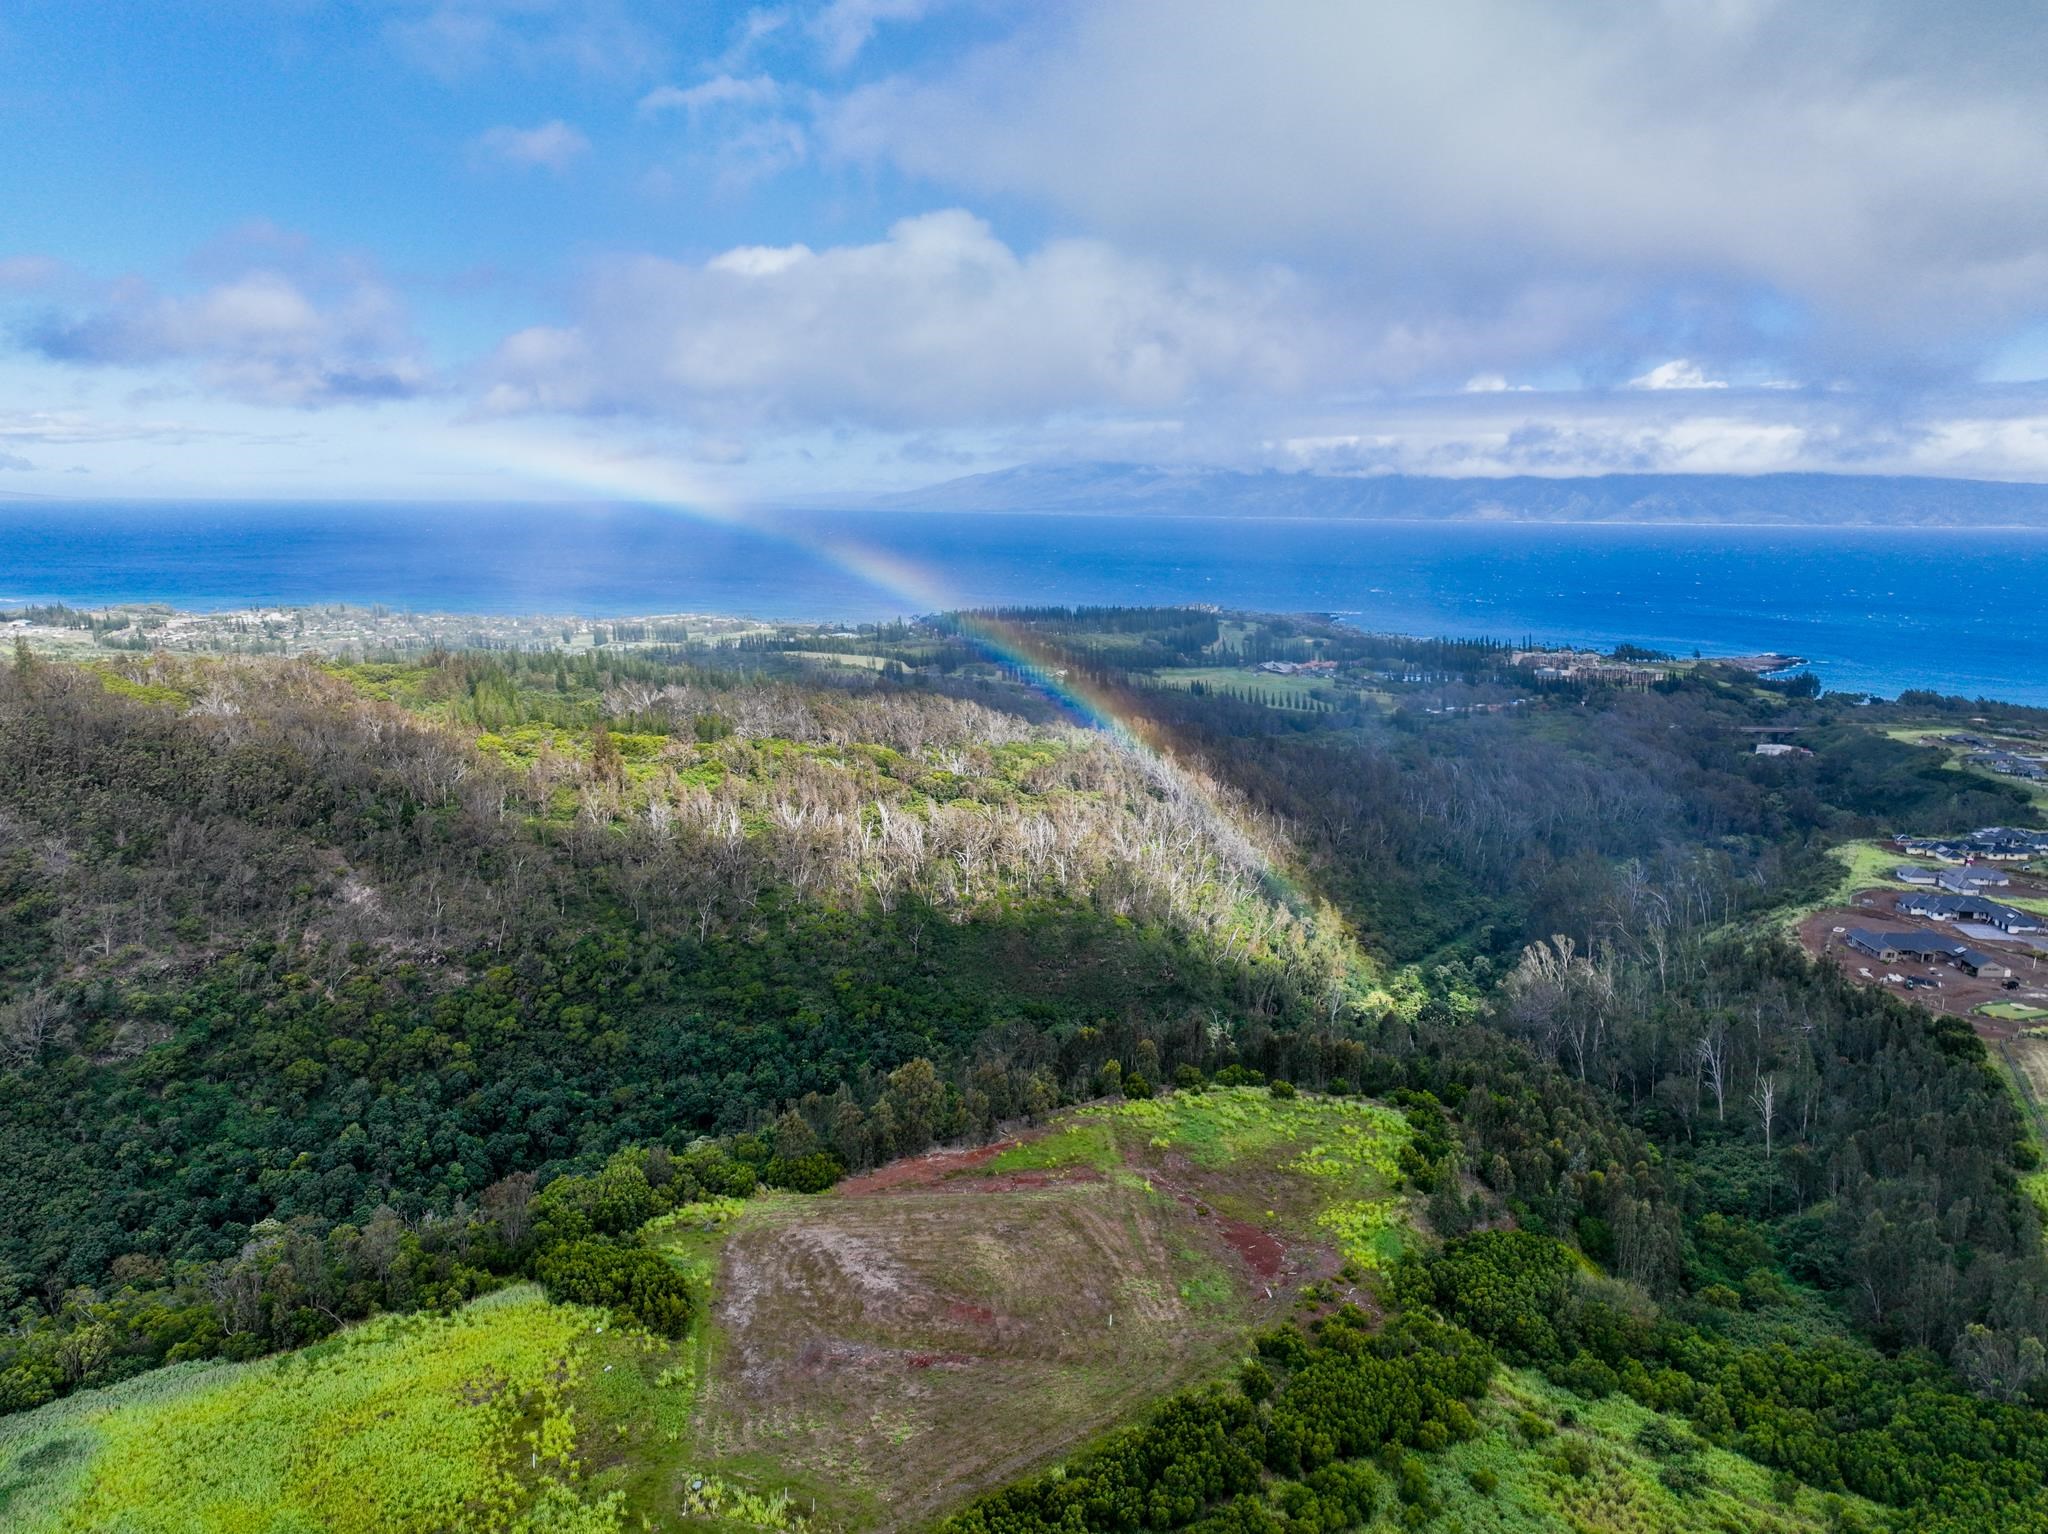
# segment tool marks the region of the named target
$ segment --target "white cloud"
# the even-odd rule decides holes
[[[1534,387],[1527,384],[1513,384],[1501,373],[1492,372],[1477,374],[1467,379],[1461,387],[1461,392],[1471,394],[1483,394],[1513,392],[1528,392]]]
[[[637,105],[642,117],[654,117],[680,110],[694,119],[708,110],[719,108],[747,108],[771,106],[781,97],[782,89],[774,79],[764,74],[742,77],[721,73],[687,89],[666,84],[646,94]]]
[[[1627,387],[1638,390],[1693,390],[1724,389],[1728,386],[1725,380],[1711,378],[1696,364],[1686,359],[1673,359],[1629,380]]]
[[[922,19],[937,6],[938,0],[831,0],[809,25],[823,46],[827,64],[835,70],[852,65],[882,24],[912,22]]]
[[[590,141],[580,130],[557,118],[528,129],[500,126],[489,129],[474,142],[473,149],[479,160],[495,161],[521,168],[543,168],[559,174],[591,150]]]
[[[400,56],[416,67],[450,81],[498,68],[528,73],[565,68],[598,79],[643,78],[665,64],[668,51],[656,32],[633,16],[627,0],[385,0],[393,14],[384,32]]]
[[[51,286],[63,277],[65,270],[62,264],[48,257],[32,255],[0,258],[0,290],[31,291]]]
[[[1233,280],[1128,257],[1097,241],[1061,240],[1020,255],[982,221],[957,210],[903,220],[876,244],[827,248],[743,246],[698,265],[647,257],[609,262],[591,276],[576,326],[526,331],[506,343],[491,367],[493,407],[663,412],[693,422],[734,420],[788,426],[844,422],[894,429],[1024,420],[1058,412],[1157,407],[1248,392],[1287,395],[1336,372],[1349,350],[1284,271]]]
[[[823,141],[853,161],[881,161],[965,194],[1027,199],[1110,239],[1214,259],[1280,253],[1302,270],[1350,271],[1360,286],[1397,293],[1421,322],[1495,301],[1527,284],[1594,280],[1647,314],[1663,303],[1688,324],[1724,333],[1729,356],[1793,347],[1882,371],[1902,349],[1944,365],[2002,328],[2048,308],[2048,201],[2037,194],[2048,134],[2036,59],[2013,40],[2039,32],[2031,8],[1993,4],[1960,10],[1937,0],[1590,7],[1563,0],[1445,0],[1433,6],[1360,6],[1350,1],[1100,0],[1084,7],[1035,7],[1017,34],[961,64],[857,89],[827,113]],[[1804,313],[1796,336],[1757,312],[1765,305]],[[1570,338],[1581,351],[1613,347],[1612,333],[1590,328]]]
[[[29,459],[0,450],[0,470],[21,471],[32,471],[36,467]]]
[[[235,398],[274,405],[303,406],[397,398],[419,391],[428,375],[397,296],[379,280],[346,264],[326,269],[308,261],[298,273],[275,266],[253,266],[192,293],[167,293],[133,277],[106,285],[81,308],[48,312],[24,329],[22,339],[29,349],[52,361],[88,366],[191,368],[204,389]]]

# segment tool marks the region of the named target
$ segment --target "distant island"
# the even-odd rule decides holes
[[[1451,478],[1392,474],[1360,476],[1271,471],[1259,472],[1088,462],[1021,466],[879,497],[869,504],[878,509],[1013,513],[1418,520],[1428,521],[1979,528],[2048,528],[2048,485],[1960,479],[1811,473],[1683,475],[1636,474],[1572,477]]]

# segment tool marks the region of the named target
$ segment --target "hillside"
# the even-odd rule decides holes
[[[675,1344],[515,1285],[440,1318],[375,1321],[275,1363],[180,1367],[0,1422],[0,1510],[23,1532],[271,1527],[279,1516],[318,1528],[622,1530],[675,1527],[810,1530],[906,1527],[1067,1454],[1179,1389],[1266,1367],[1244,1363],[1272,1328],[1373,1300],[1392,1261],[1414,1240],[1396,1166],[1414,1134],[1402,1115],[1371,1104],[1226,1088],[1082,1108],[1002,1145],[899,1162],[823,1196],[778,1195],[685,1204],[650,1221],[638,1238],[686,1269],[704,1317],[690,1340]],[[1685,1529],[1697,1516],[1764,1520],[1787,1534],[1840,1521],[1816,1495],[1774,1493],[1762,1468],[1699,1442],[1682,1421],[1627,1402],[1591,1407],[1530,1371],[1495,1374],[1489,1362],[1474,1379],[1467,1444],[1410,1458],[1392,1498],[1362,1466],[1345,1485],[1367,1524],[1460,1527],[1516,1528],[1567,1515],[1604,1529]]]
[[[1654,475],[1455,477],[1260,472],[1108,463],[1026,464],[881,497],[872,504],[889,509],[971,512],[1059,512],[1076,514],[1595,523],[1614,522],[1901,527],[2048,527],[2048,485],[1854,474]]]
[[[127,651],[59,664],[24,646],[0,676],[0,1394],[0,1511],[57,1529],[295,1527],[542,1530],[1252,1528],[1939,1530],[2048,1527],[2048,1257],[2025,1183],[2041,1161],[2023,1107],[1983,1049],[1987,1020],[1942,1016],[1811,961],[1775,934],[1843,880],[1839,850],[2026,819],[2029,795],[1924,743],[1956,726],[2038,740],[2038,712],[1926,695],[1874,704],[1734,667],[1633,652],[1551,676],[1497,644],[1409,640],[1312,620],[1194,610],[1044,608],[869,627],[592,636],[575,650],[415,648],[349,661]]]

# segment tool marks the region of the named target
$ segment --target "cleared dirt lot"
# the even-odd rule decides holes
[[[1176,1388],[1216,1374],[1236,1353],[1253,1308],[1249,1270],[1217,1233],[1171,1198],[1098,1175],[1020,1189],[1005,1178],[941,1188],[911,1180],[892,1189],[774,1205],[741,1223],[727,1242],[716,1285],[717,1356],[699,1417],[702,1446],[720,1460],[767,1454],[844,1494],[831,1522],[900,1526],[1045,1461]]]
[[[692,1487],[716,1484],[759,1498],[789,1497],[777,1524],[806,1534],[914,1527],[967,1498],[1060,1459],[1179,1389],[1219,1377],[1245,1354],[1253,1330],[1291,1311],[1308,1280],[1332,1281],[1317,1303],[1374,1302],[1375,1272],[1403,1248],[1413,1210],[1393,1185],[1410,1129],[1400,1112],[1364,1102],[1236,1088],[1071,1109],[1038,1130],[990,1147],[922,1155],[846,1181],[827,1194],[733,1201],[721,1222],[683,1220],[663,1238],[702,1263],[708,1308],[679,1421],[643,1494],[649,1506],[689,1506]]]
[[[1986,1017],[1977,1009],[2001,1001],[2026,1000],[2048,992],[2048,956],[2029,943],[1982,939],[1957,931],[1954,925],[1900,916],[1895,911],[1897,892],[1886,890],[1859,891],[1850,906],[1829,908],[1808,916],[1799,924],[1799,937],[1808,952],[1839,965],[1852,978],[1881,986],[1936,1011],[1967,1017],[1980,1035],[1989,1039],[2013,1038],[2023,1025]],[[1949,964],[1884,963],[1847,945],[1843,929],[1860,926],[1886,931],[1926,932],[1945,946],[1966,943],[1992,953],[2011,968],[2020,983],[2018,990],[2006,990],[2004,980],[1974,978]],[[1940,981],[1938,989],[1912,989],[1883,982],[1889,972]]]

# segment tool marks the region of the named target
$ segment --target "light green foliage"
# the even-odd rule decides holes
[[[994,1173],[1081,1166],[1116,1173],[1128,1163],[1142,1166],[1171,1151],[1209,1172],[1306,1174],[1312,1223],[1349,1259],[1368,1269],[1383,1267],[1401,1255],[1406,1206],[1390,1191],[1398,1173],[1398,1157],[1413,1135],[1402,1113],[1374,1103],[1307,1095],[1285,1100],[1257,1087],[1236,1087],[1101,1104],[1077,1111],[1050,1134],[1004,1151],[989,1166]],[[1272,1218],[1264,1208],[1247,1208],[1250,1216]]]
[[[799,1514],[786,1490],[769,1493],[754,1492],[712,1475],[689,1475],[684,1482],[682,1505],[686,1516],[715,1521],[719,1524],[782,1534],[805,1534],[811,1525]]]
[[[1874,888],[1902,890],[1910,887],[1892,878],[1892,871],[1899,866],[1913,862],[1887,843],[1876,840],[1849,841],[1829,849],[1829,857],[1840,865],[1840,877],[1816,899],[1788,907],[1778,914],[1777,923],[1782,930],[1789,931],[1816,911],[1846,905],[1857,891]]]
[[[1302,1146],[1291,1167],[1331,1179],[1349,1179],[1361,1173],[1392,1177],[1398,1152],[1408,1135],[1404,1118],[1394,1110],[1368,1103],[1311,1096],[1277,1100],[1261,1088],[1235,1087],[1085,1108],[1077,1117],[1082,1123],[1104,1116],[1143,1135],[1155,1145],[1164,1141],[1203,1167],[1220,1167],[1267,1155],[1277,1148]]]
[[[1804,1534],[1832,1527],[1828,1500],[1805,1488],[1790,1507],[1773,1499],[1770,1471],[1736,1454],[1709,1446],[1679,1420],[1652,1412],[1619,1393],[1594,1403],[1550,1384],[1534,1371],[1517,1371],[1501,1375],[1480,1417],[1482,1434],[1428,1459],[1428,1473],[1438,1510],[1418,1527],[1446,1534],[1531,1534],[1564,1528],[1594,1534],[1691,1534],[1698,1530],[1748,1530],[1761,1534]],[[1875,1524],[1871,1506],[1853,1497],[1834,1500]],[[1645,1423],[1663,1423],[1666,1432],[1643,1434]],[[1402,1526],[1398,1518],[1386,1517],[1371,1528]]]
[[[1122,1164],[1112,1126],[1097,1119],[1071,1115],[1060,1127],[1041,1137],[1009,1147],[992,1159],[987,1168],[994,1174],[1076,1167],[1107,1171]]]
[[[385,1318],[281,1359],[243,1365],[168,1369],[112,1389],[84,1394],[0,1425],[0,1520],[19,1534],[241,1534],[308,1534],[318,1531],[503,1531],[507,1534],[607,1534],[618,1527],[616,1506],[577,1495],[581,1473],[571,1401],[599,1313],[548,1304],[533,1286],[519,1286],[485,1298],[448,1317]]]

